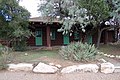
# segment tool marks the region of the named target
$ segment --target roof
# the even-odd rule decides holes
[[[34,18],[29,18],[29,21],[32,22],[56,22],[60,23],[61,21],[59,19],[55,18],[51,20],[51,18],[49,17],[32,17]]]

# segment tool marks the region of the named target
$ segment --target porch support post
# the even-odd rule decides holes
[[[47,47],[51,47],[51,43],[50,32],[50,26],[47,26],[46,28],[47,40]]]

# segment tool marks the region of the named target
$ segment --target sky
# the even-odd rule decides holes
[[[40,16],[40,13],[37,11],[38,7],[37,8],[38,4],[42,3],[39,1],[41,0],[20,0],[22,1],[18,4],[24,7],[26,9],[31,13],[31,17],[36,17]]]

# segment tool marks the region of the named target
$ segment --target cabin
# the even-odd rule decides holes
[[[34,34],[34,36],[30,36],[27,40],[27,45],[30,46],[34,46],[38,47],[42,46],[46,47],[57,46],[61,46],[71,44],[69,43],[78,41],[87,42],[89,44],[96,44],[97,42],[98,34],[95,30],[94,34],[90,35],[90,34],[87,35],[81,31],[80,32],[76,31],[73,31],[72,35],[69,34],[63,35],[62,32],[58,32],[57,30],[61,28],[62,24],[59,23],[61,23],[60,21],[56,19],[52,20],[52,22],[50,22],[50,18],[46,17],[48,18],[44,17],[37,17],[33,18],[30,18],[29,21],[29,27],[28,27]],[[117,41],[118,37],[120,39],[118,35],[119,33],[120,35],[120,30],[109,29],[109,30],[102,31],[104,32],[102,33],[100,43],[108,44],[106,43],[108,43]],[[0,43],[3,45],[7,45],[10,43],[6,40],[4,40],[0,39]]]
[[[27,41],[27,44],[30,46],[47,46],[45,47],[58,46],[67,45],[71,43],[71,42],[80,41],[84,41],[90,44],[96,44],[97,42],[97,33],[95,33],[92,35],[85,35],[85,33],[81,32],[74,31],[70,37],[70,34],[63,35],[62,32],[58,32],[57,30],[61,28],[61,24],[60,24],[61,22],[60,21],[56,19],[52,20],[52,24],[50,21],[49,23],[50,18],[42,17],[36,17],[34,18],[30,18],[29,21],[29,29],[33,32],[35,36],[31,36]],[[115,40],[115,31],[113,30],[106,30],[108,31],[104,31],[102,34],[101,39],[101,43],[114,42]]]

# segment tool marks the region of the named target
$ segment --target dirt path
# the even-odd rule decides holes
[[[67,74],[37,74],[30,72],[15,72],[1,71],[0,74],[0,80],[120,80],[120,73],[107,74],[99,73],[81,73],[77,74],[79,73]]]
[[[100,73],[79,73],[63,74],[58,73],[54,74],[36,74],[32,72],[16,72],[4,71],[0,71],[0,80],[120,80],[120,73],[106,74],[105,74],[98,72]],[[48,63],[52,62],[56,64],[61,64],[63,67],[75,64],[83,64],[81,63],[77,63],[69,61],[67,61],[56,59],[45,57],[41,57],[43,58],[36,59],[35,62],[38,61],[43,61]],[[120,63],[119,61],[113,60],[111,59],[106,60],[114,63]]]

